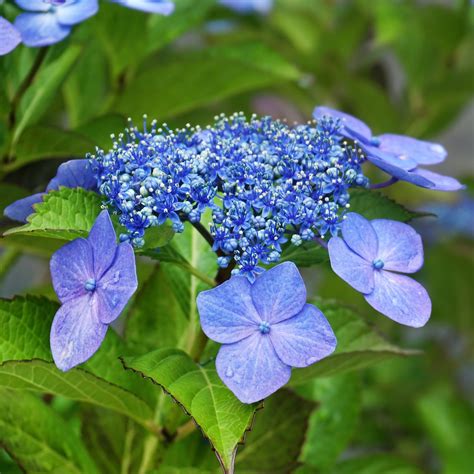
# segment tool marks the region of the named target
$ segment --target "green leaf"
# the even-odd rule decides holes
[[[245,445],[241,453],[239,449],[236,461],[237,472],[254,471],[262,473],[274,474],[290,472],[296,466],[300,450],[305,440],[308,418],[316,405],[310,401],[305,400],[288,391],[283,390],[274,394],[264,402],[264,410],[257,412],[254,424],[251,431],[247,436]]]
[[[311,415],[304,445],[301,455],[301,461],[324,472],[332,467],[349,442],[354,433],[358,423],[361,405],[361,393],[359,379],[356,374],[345,374],[328,378],[316,379],[304,385],[296,387],[297,393],[310,400],[318,402],[319,406]]]
[[[138,119],[145,112],[154,117],[168,118],[243,92],[258,89],[272,84],[298,79],[298,71],[278,54],[259,43],[251,43],[228,46],[221,46],[176,57],[144,71],[131,82],[117,102],[115,110]]]
[[[142,352],[147,352],[157,348],[174,347],[183,348],[187,325],[188,321],[173,291],[172,286],[161,266],[156,266],[152,274],[139,291],[134,300],[135,302],[127,316],[125,332],[126,341]]]
[[[27,128],[23,133],[21,138],[15,150],[15,160],[3,167],[6,172],[10,172],[21,167],[33,162],[47,158],[65,158],[84,157],[86,153],[94,151],[94,143],[78,133],[64,130],[58,128],[38,125]]]
[[[310,242],[305,242],[299,246],[291,245],[286,248],[282,253],[281,262],[286,261],[291,261],[300,267],[307,267],[328,261],[328,251],[314,242]]]
[[[195,364],[187,354],[181,351],[173,349],[162,349],[137,357],[124,358],[124,363],[126,367],[138,372],[161,386],[189,413],[212,444],[218,458],[226,472],[232,472],[237,445],[243,441],[245,433],[249,428],[257,405],[249,405],[241,403],[221,381],[214,368],[205,367]]]
[[[336,335],[337,341],[336,351],[330,356],[309,367],[301,369],[293,369],[290,385],[297,385],[315,377],[324,377],[351,371],[358,370],[394,357],[399,357],[419,354],[418,352],[402,349],[387,342],[356,313],[349,308],[331,302],[315,303],[327,318]]]
[[[111,330],[101,348],[86,365],[87,370],[77,368],[65,373],[58,370],[53,364],[49,345],[49,334],[53,318],[57,310],[58,305],[44,298],[28,297],[18,297],[12,300],[0,300],[0,385],[24,391],[28,390],[59,395],[108,408],[124,414],[144,424],[152,417],[151,408],[138,396],[145,395],[139,384],[146,385],[140,378],[123,370],[118,359],[124,351],[117,351],[117,342]],[[131,392],[136,391],[139,395]]]
[[[415,474],[422,474],[422,472],[417,468],[401,458],[388,454],[375,454],[352,459],[350,459],[341,463],[337,464],[331,474]]]
[[[77,59],[81,51],[80,47],[76,45],[70,45],[59,57],[41,69],[33,84],[24,95],[20,104],[20,117],[13,136],[13,143],[16,144],[27,126],[36,123],[41,117],[55,97],[57,97],[58,90]]]
[[[111,148],[113,143],[111,138],[111,134],[117,135],[123,131],[127,123],[126,119],[122,115],[116,114],[108,114],[95,118],[88,122],[76,128],[76,131],[90,140],[97,146],[102,149],[107,150]]]
[[[151,15],[148,22],[148,40],[145,46],[150,53],[168,44],[195,26],[199,26],[211,9],[216,4],[216,0],[201,0],[197,2],[194,0],[174,0],[175,9],[172,15],[168,16],[156,15]]]
[[[350,211],[358,213],[370,220],[375,219],[388,219],[406,222],[414,218],[427,215],[411,211],[379,192],[362,189],[351,190],[350,207]]]
[[[34,474],[58,472],[69,474],[98,473],[97,468],[77,435],[57,413],[36,397],[28,393],[8,390],[1,388],[0,393],[0,442],[24,470],[30,474]]]
[[[449,386],[439,386],[432,389],[416,402],[416,407],[422,422],[433,444],[440,456],[443,467],[442,472],[446,474],[452,474],[474,472],[474,459],[472,455],[472,441],[474,434],[474,428],[472,423],[474,412],[471,405],[458,396]]]
[[[35,212],[28,217],[28,223],[22,226],[13,228],[7,231],[4,235],[23,234],[68,240],[87,236],[97,216],[101,210],[101,197],[96,193],[79,188],[62,188],[58,191],[52,191],[45,195],[42,202],[35,205]]]

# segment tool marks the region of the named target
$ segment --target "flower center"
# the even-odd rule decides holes
[[[265,322],[260,323],[259,327],[258,327],[261,334],[268,334],[270,331],[270,325],[268,322],[264,321]]]
[[[85,291],[93,292],[96,288],[97,287],[97,283],[95,279],[91,278],[85,282],[84,287],[87,290]]]
[[[380,259],[375,259],[372,264],[374,269],[378,270],[381,270],[384,266],[384,262]]]

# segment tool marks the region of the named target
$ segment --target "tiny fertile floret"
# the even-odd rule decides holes
[[[214,241],[214,249],[219,255],[218,264],[225,267],[234,259],[239,272],[252,276],[259,272],[259,265],[279,261],[284,243],[296,245],[327,234],[336,235],[349,201],[348,188],[356,186],[366,186],[368,181],[361,171],[362,156],[354,149],[343,144],[338,122],[329,118],[294,126],[270,118],[253,116],[248,120],[242,113],[229,117],[219,116],[213,125],[203,129],[189,126],[172,132],[165,124],[159,129],[154,121],[147,130],[146,120],[143,132],[132,126],[118,137],[109,153],[98,151],[94,158],[100,190],[108,205],[115,209],[128,232],[122,239],[129,240],[137,247],[143,246],[146,229],[170,221],[176,232],[182,232],[186,221],[198,223],[206,211],[211,214],[210,232]]]

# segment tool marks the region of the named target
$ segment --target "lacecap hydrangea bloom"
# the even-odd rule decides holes
[[[361,171],[361,157],[352,146],[344,146],[337,121],[326,119],[293,127],[269,117],[252,116],[249,121],[241,114],[217,117],[215,123],[205,129],[188,127],[173,132],[164,125],[159,129],[155,122],[141,131],[132,126],[120,135],[109,152],[98,151],[91,161],[96,168],[100,192],[109,206],[117,212],[121,223],[129,232],[120,239],[130,241],[137,247],[143,246],[145,229],[171,221],[175,232],[182,232],[185,220],[197,224],[206,210],[212,210],[211,234],[220,267],[226,267],[234,259],[239,272],[253,278],[261,269],[258,265],[276,262],[280,259],[283,244],[287,242],[296,245],[327,234],[336,235],[339,229],[341,217],[349,206],[349,187],[368,186],[368,181]]]
[[[358,291],[364,294],[366,301],[378,311],[399,323],[414,327],[424,326],[431,314],[431,301],[427,292],[418,282],[404,275],[417,272],[423,266],[423,249],[421,237],[412,227],[400,222],[383,219],[369,221],[356,213],[349,213],[342,225],[342,237],[332,237],[328,246],[331,265],[334,272]]]
[[[169,15],[173,12],[175,7],[173,2],[169,0],[110,0],[113,2],[121,5],[126,7],[150,13],[165,15]]]
[[[118,317],[137,288],[135,258],[132,246],[128,242],[116,244],[116,235],[108,212],[104,210],[98,216],[87,239],[79,238],[60,248],[51,258],[50,267],[54,289],[62,305],[55,315],[51,329],[50,340],[53,359],[58,368],[65,371],[88,360],[99,348],[106,334],[109,324]]]
[[[21,222],[26,222],[28,216],[34,212],[34,205],[42,201],[45,194],[53,190],[58,190],[61,186],[71,188],[81,188],[93,191],[97,191],[97,182],[89,160],[85,159],[79,159],[77,160],[71,160],[61,164],[59,167],[56,175],[48,184],[45,192],[37,193],[15,201],[4,209],[4,215],[13,220]]]
[[[368,160],[385,172],[393,177],[393,180],[403,180],[421,187],[441,191],[456,191],[462,189],[463,185],[454,178],[438,174],[424,168],[424,166],[440,163],[446,158],[447,153],[444,147],[439,144],[415,139],[407,136],[392,134],[383,134],[379,136],[373,136],[370,128],[362,121],[348,114],[326,107],[318,107],[314,110],[313,117],[318,120],[330,117],[339,121],[341,133],[347,138],[353,140],[362,151]]]
[[[201,292],[198,296],[197,301],[202,329],[209,338],[222,344],[216,359],[216,369],[221,379],[243,403],[251,403],[261,400],[274,392],[287,383],[290,378],[292,367],[306,367],[331,354],[336,348],[336,338],[327,320],[318,308],[306,303],[306,289],[302,277],[293,263],[287,262],[276,266],[257,277],[252,285],[244,276],[233,276],[230,280],[211,290]]]

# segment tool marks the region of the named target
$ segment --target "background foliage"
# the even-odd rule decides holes
[[[99,14],[75,29],[71,39],[43,50],[20,48],[0,59],[0,211],[13,200],[43,189],[61,161],[110,145],[110,133],[120,133],[129,116],[138,121],[143,113],[174,126],[209,123],[216,113],[240,110],[307,121],[315,104],[333,104],[371,123],[375,132],[392,131],[430,139],[449,127],[473,98],[474,11],[468,0],[443,3],[387,0],[376,1],[278,0],[270,16],[238,15],[209,0],[176,0],[176,12],[170,17],[151,16],[103,2]],[[472,292],[474,271],[473,230],[460,236],[441,223],[434,234],[429,218],[416,219],[427,244],[423,279],[434,302],[431,322],[421,330],[403,329],[375,315],[359,295],[331,273],[318,252],[307,248],[289,257],[302,267],[318,261],[322,266],[305,270],[308,284],[338,335],[340,350],[312,370],[296,371],[290,388],[268,399],[237,458],[237,473],[273,473],[412,474],[424,472],[460,474],[473,472]],[[12,291],[42,295],[0,302],[0,437],[5,449],[0,455],[0,472],[19,473],[12,456],[29,472],[213,473],[219,466],[206,441],[161,391],[132,371],[125,371],[116,356],[126,354],[122,340],[110,331],[102,350],[86,366],[59,377],[51,363],[47,336],[56,305],[43,297],[55,298],[44,266],[54,249],[89,229],[99,203],[92,194],[63,189],[50,195],[29,225],[1,239],[0,273],[4,296]],[[172,251],[158,268],[143,258],[139,264],[140,293],[120,321],[129,345],[145,352],[155,349],[153,363],[177,364],[187,377],[206,376],[183,352],[168,354],[164,348],[174,346],[189,352],[183,332],[195,330],[186,318],[195,314],[196,279],[178,271],[190,264],[207,274],[213,261],[196,243],[194,232],[188,232],[179,249],[180,267]],[[252,407],[234,421],[243,424],[236,433],[223,436],[212,432],[211,412],[194,417],[226,462],[253,417]],[[209,405],[173,381],[157,379],[148,361],[138,357],[125,357],[123,364],[167,387],[189,412],[187,402]],[[382,216],[405,221],[414,216],[386,199],[373,202],[361,195],[353,197],[354,208],[364,209],[368,218]],[[402,197],[415,210],[431,200],[457,200],[460,196],[445,196],[399,184],[389,191],[392,198]],[[154,421],[169,428],[158,449],[149,433],[153,407],[166,407],[166,419]],[[32,81],[27,74],[42,54],[42,67]],[[57,223],[53,218],[59,205],[68,219]],[[231,423],[236,410],[229,406],[224,424]],[[4,16],[12,15],[12,5],[0,4]],[[330,300],[336,298],[348,306],[336,309]],[[2,220],[2,233],[12,224]],[[161,319],[149,317],[151,307]],[[77,208],[91,211],[78,216]],[[424,351],[415,357],[409,349]]]

